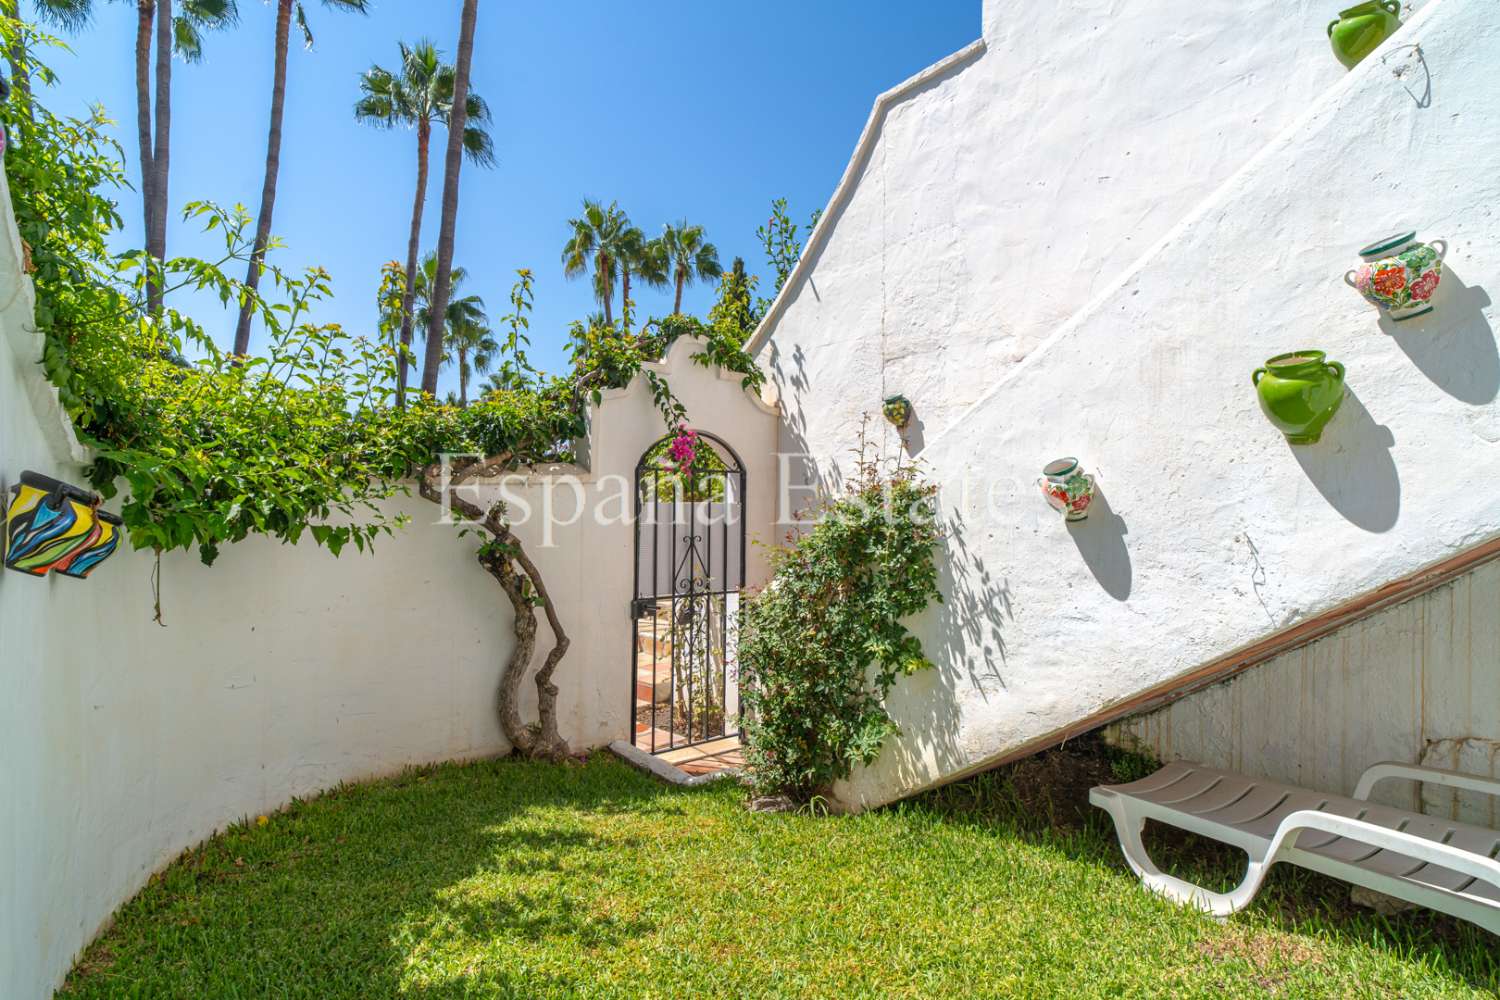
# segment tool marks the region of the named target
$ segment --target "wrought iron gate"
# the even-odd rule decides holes
[[[668,437],[647,450],[637,465],[635,480],[635,569],[631,645],[632,743],[653,754],[688,747],[738,735],[737,643],[740,593],[745,581],[745,468],[733,450],[718,437],[699,430],[697,454],[690,470],[678,470],[667,455]]]

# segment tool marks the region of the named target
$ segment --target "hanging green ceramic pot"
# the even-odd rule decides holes
[[[1325,353],[1317,350],[1303,350],[1273,357],[1252,373],[1252,382],[1256,387],[1261,408],[1271,423],[1281,430],[1291,444],[1317,443],[1323,429],[1339,408],[1345,395],[1344,366],[1338,362],[1325,361]]]
[[[1346,68],[1352,68],[1367,56],[1400,27],[1400,0],[1370,0],[1340,12],[1338,19],[1330,23],[1327,30],[1334,54]]]

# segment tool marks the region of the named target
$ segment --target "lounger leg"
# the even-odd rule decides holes
[[[1130,867],[1140,878],[1145,887],[1177,903],[1191,905],[1219,918],[1224,918],[1248,905],[1260,888],[1268,867],[1262,860],[1251,858],[1244,881],[1230,893],[1216,893],[1162,872],[1153,864],[1141,839],[1145,818],[1136,814],[1127,799],[1115,799],[1106,807],[1114,822],[1122,851]]]

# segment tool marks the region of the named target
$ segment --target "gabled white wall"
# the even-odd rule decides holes
[[[512,647],[510,608],[497,584],[474,562],[475,540],[437,522],[438,507],[412,496],[389,505],[412,516],[410,528],[378,543],[374,556],[333,556],[308,544],[286,547],[258,537],[226,548],[211,569],[179,552],[162,559],[161,594],[167,629],[151,623],[150,554],[121,550],[85,581],[0,572],[0,966],[0,998],[47,998],[103,921],[159,867],[218,828],[343,782],[389,773],[408,765],[497,754],[507,749],[494,709],[499,672]],[[549,584],[574,643],[557,673],[562,732],[579,751],[627,736],[633,696],[631,525],[600,526],[587,517],[556,529],[552,546],[545,545],[538,520],[518,529]],[[38,366],[40,339],[32,324],[30,282],[23,278],[7,186],[0,182],[0,492],[26,468],[83,485],[86,459]],[[687,407],[691,422],[728,440],[749,464],[749,519],[768,525],[775,485],[776,412],[740,389],[738,379],[689,361],[698,344],[684,339],[658,368]],[[537,511],[550,491],[560,520],[570,521],[579,496],[590,502],[624,476],[627,503],[635,462],[665,431],[643,377],[610,394],[593,413],[592,469],[554,469],[515,491]],[[751,546],[750,581],[764,580],[763,549]],[[538,636],[538,663],[552,639],[543,619]],[[535,708],[534,686],[522,687],[528,718]]]
[[[1346,72],[1328,52],[1325,5],[1278,0],[1075,0],[1040,4],[985,3],[983,47],[882,96],[840,191],[756,344],[787,390],[788,448],[819,454],[819,475],[829,475],[843,461],[861,413],[874,410],[886,393],[903,393],[917,403],[917,440],[946,426],[1056,327],[1098,294],[1200,200],[1210,193]]]
[[[910,99],[910,114],[928,122],[897,144],[893,127],[849,204],[804,262],[806,275],[763,332],[788,413],[787,445],[812,451],[816,480],[834,479],[860,410],[875,411],[883,391],[906,391],[922,423],[906,438],[941,486],[950,535],[943,558],[945,602],[918,623],[939,670],[904,682],[891,704],[905,737],[839,793],[851,805],[880,803],[988,763],[1140,691],[1500,532],[1500,500],[1494,492],[1500,381],[1490,289],[1500,284],[1499,135],[1490,67],[1500,51],[1492,5],[1476,0],[1436,0],[1347,78],[1324,48],[1327,12],[1271,10],[1272,4],[1195,4],[1129,49],[1078,47],[1058,86],[1121,62],[1131,70],[1099,97],[1122,99],[1121,115],[1095,121],[1096,140],[1050,142],[1049,128],[1067,129],[1042,82],[1007,105],[974,99],[1009,29],[988,17],[984,57]],[[1453,244],[1439,310],[1431,320],[1387,328],[1340,280],[1361,244],[1404,225]],[[1260,415],[1248,375],[1270,354],[1318,346],[1349,365],[1351,396],[1319,445],[1292,450]],[[1067,528],[1042,503],[1033,482],[1045,461],[1070,453],[1099,475],[1103,497],[1086,523]],[[915,204],[955,212],[948,244],[1006,252],[912,254],[892,237],[892,213]],[[1129,25],[1178,5],[1101,5],[1100,36],[1120,40]],[[1012,55],[1045,65],[1069,49],[1055,38],[1024,35]],[[1145,173],[1114,174],[1095,153],[1125,147],[1154,165]],[[967,149],[956,173],[931,182],[929,149]],[[1017,272],[1037,291],[1008,329]],[[1014,133],[991,125],[1033,108],[1035,129]],[[1206,116],[1204,102],[1238,82],[1247,89]],[[1080,183],[1093,169],[1112,178],[1095,198]],[[1229,19],[1200,39],[1203,10]],[[1041,209],[1061,176],[1072,194]],[[1158,99],[1154,118],[1133,101],[1145,91]],[[1062,324],[1043,321],[1053,307],[1077,312]],[[1142,212],[1156,190],[1163,211]],[[1018,347],[993,353],[997,335]]]

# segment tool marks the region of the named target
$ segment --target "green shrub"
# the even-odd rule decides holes
[[[854,488],[821,510],[817,523],[792,546],[775,552],[773,582],[747,602],[742,618],[739,657],[747,761],[758,789],[805,801],[851,773],[854,764],[870,764],[897,729],[882,704],[897,678],[931,666],[917,638],[901,622],[940,598],[933,555],[939,536],[934,517],[935,487],[922,481],[912,467],[898,467],[887,473],[862,457]]]

